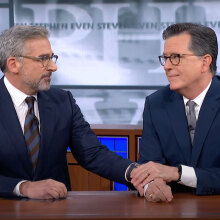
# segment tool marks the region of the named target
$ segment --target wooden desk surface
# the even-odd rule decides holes
[[[179,218],[196,219],[205,219],[220,218],[220,196],[197,196],[189,194],[174,194],[174,200],[170,203],[149,203],[143,198],[138,198],[135,192],[129,192],[99,191],[94,192],[94,191],[85,192],[70,192],[67,199],[59,200],[28,200],[24,199],[20,200],[12,199],[0,199],[0,219],[8,220],[9,219],[60,219],[58,220],[65,219],[102,219],[106,220],[127,219],[162,219],[166,218],[175,219]]]

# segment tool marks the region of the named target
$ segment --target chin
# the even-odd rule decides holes
[[[50,83],[46,83],[39,85],[38,91],[39,90],[40,91],[49,90],[50,88]]]
[[[177,84],[173,83],[170,83],[170,89],[173,90],[179,90],[180,88]]]

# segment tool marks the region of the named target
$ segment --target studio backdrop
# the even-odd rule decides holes
[[[52,0],[16,0],[8,2],[13,2],[11,12],[5,7],[0,8],[0,31],[10,26],[10,18],[17,25],[42,25],[49,29],[51,33],[50,39],[54,53],[59,56],[58,63],[58,70],[53,74],[52,85],[70,90],[73,94],[82,110],[86,119],[93,124],[138,124],[142,123],[142,114],[144,106],[145,97],[161,87],[168,84],[163,68],[159,64],[158,56],[162,54],[163,48],[162,31],[171,24],[181,22],[192,22],[204,24],[214,29],[219,39],[220,27],[220,1],[216,0],[191,0],[187,1],[157,0]],[[0,0],[0,2],[3,6],[7,5],[8,1]]]

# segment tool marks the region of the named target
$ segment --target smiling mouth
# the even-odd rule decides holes
[[[177,77],[180,75],[167,75],[168,78],[172,78]]]
[[[50,73],[46,73],[48,74],[44,74],[42,77],[42,79],[51,79],[51,75],[53,74]]]

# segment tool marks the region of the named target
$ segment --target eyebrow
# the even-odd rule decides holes
[[[51,56],[55,54],[53,53],[50,55],[49,53],[47,54],[43,54],[39,55],[39,57],[50,56]]]
[[[168,53],[163,53],[163,56],[165,56],[178,55],[182,53],[173,52],[175,53],[166,54]]]

